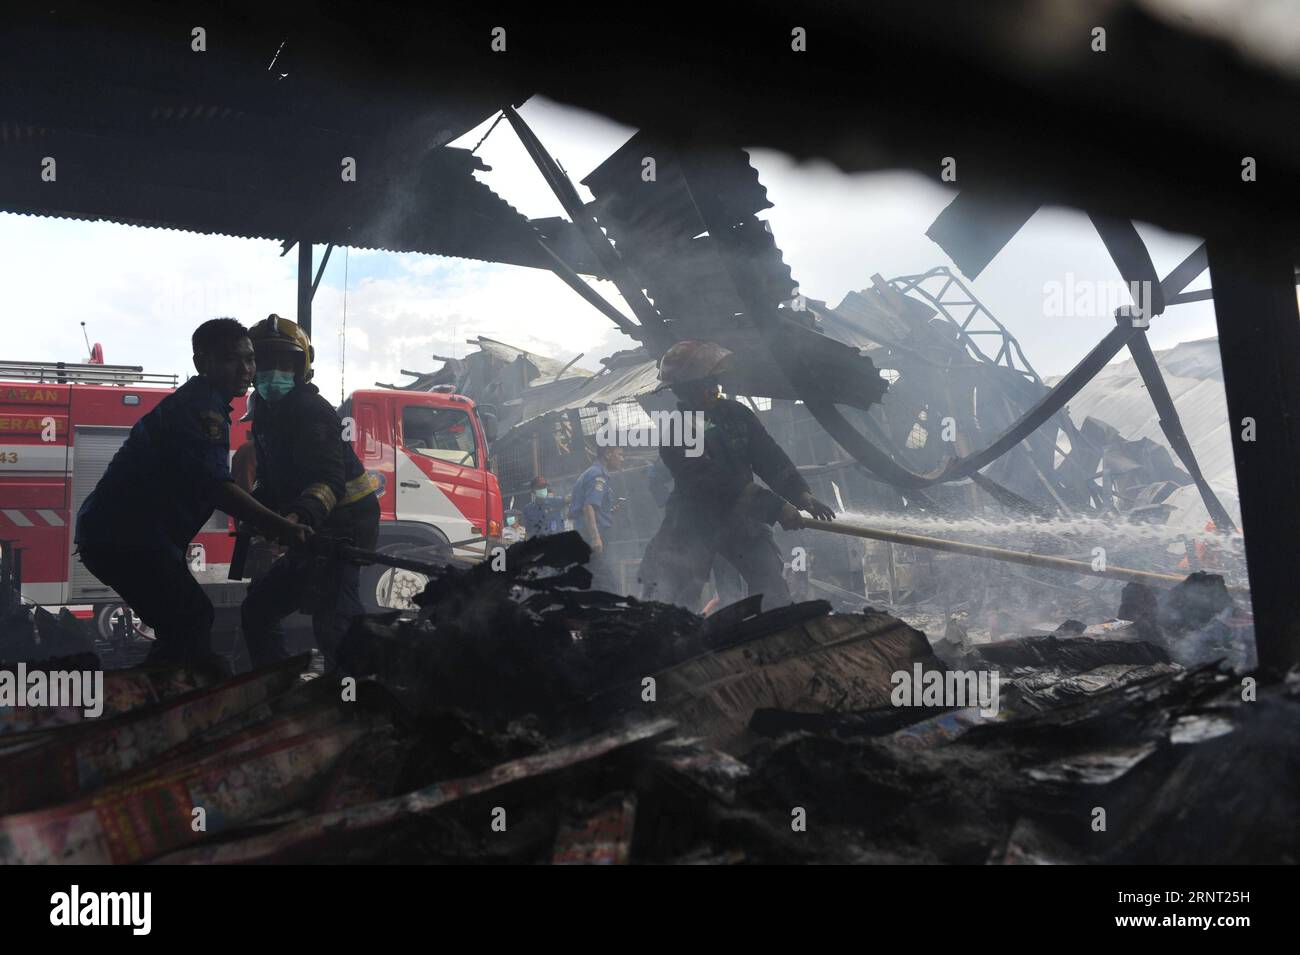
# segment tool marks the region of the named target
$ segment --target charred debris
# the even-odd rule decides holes
[[[0,859],[6,862],[720,862],[1294,862],[1300,833],[1284,792],[1300,770],[1300,684],[1293,680],[1243,693],[1243,677],[1220,663],[1179,666],[1170,650],[1232,601],[1218,577],[1195,574],[1160,598],[1136,583],[1123,592],[1131,623],[1099,628],[1068,620],[1055,631],[973,645],[952,632],[937,640],[877,608],[842,614],[815,600],[763,612],[751,598],[703,618],[677,607],[587,590],[586,543],[569,532],[514,544],[504,571],[450,564],[434,575],[413,612],[357,619],[341,652],[356,687],[313,671],[307,656],[230,679],[193,669],[107,671],[102,718],[85,721],[77,711],[6,709],[0,718]],[[1001,673],[999,695],[939,706],[924,691],[978,670]],[[915,692],[899,702],[898,672],[916,677]],[[76,657],[44,662],[45,669],[80,666]],[[204,808],[204,831],[192,827],[195,806]],[[1107,810],[1103,831],[1093,824],[1097,805]]]

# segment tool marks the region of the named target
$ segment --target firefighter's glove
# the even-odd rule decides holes
[[[284,545],[294,549],[303,549],[307,547],[314,532],[309,526],[300,524],[297,514],[291,514],[275,527],[274,539]]]
[[[814,519],[823,520],[833,520],[836,514],[830,507],[814,498],[811,493],[806,492],[801,495],[797,503],[799,508],[809,513]]]
[[[781,527],[786,530],[795,530],[802,526],[802,518],[798,510],[791,504],[787,502],[783,506],[777,518]]]

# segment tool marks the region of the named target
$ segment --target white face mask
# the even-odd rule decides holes
[[[549,488],[540,488],[534,492],[537,498],[542,499],[547,499],[549,492]]]

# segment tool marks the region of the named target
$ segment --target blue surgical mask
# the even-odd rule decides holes
[[[289,393],[295,387],[295,377],[293,372],[276,371],[269,371],[257,372],[254,379],[256,392],[269,403],[276,403]]]
[[[513,516],[506,516],[506,522],[507,526],[512,526],[515,524],[516,518]]]
[[[548,497],[549,492],[549,488],[540,488],[535,491],[536,496],[540,499],[544,499]]]

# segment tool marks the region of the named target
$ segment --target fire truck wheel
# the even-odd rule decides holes
[[[413,598],[422,591],[429,579],[424,575],[413,571],[376,565],[362,567],[360,584],[360,596],[368,612],[375,613],[395,609],[402,610],[415,609]],[[450,547],[444,545],[436,546],[408,543],[396,543],[379,548],[379,553],[431,563],[443,563],[450,555]]]
[[[135,639],[154,640],[154,630],[143,623],[137,615],[121,602],[97,605],[94,609],[94,621],[97,638],[110,642],[116,641],[116,630],[123,613],[131,613],[131,622],[136,632]]]

